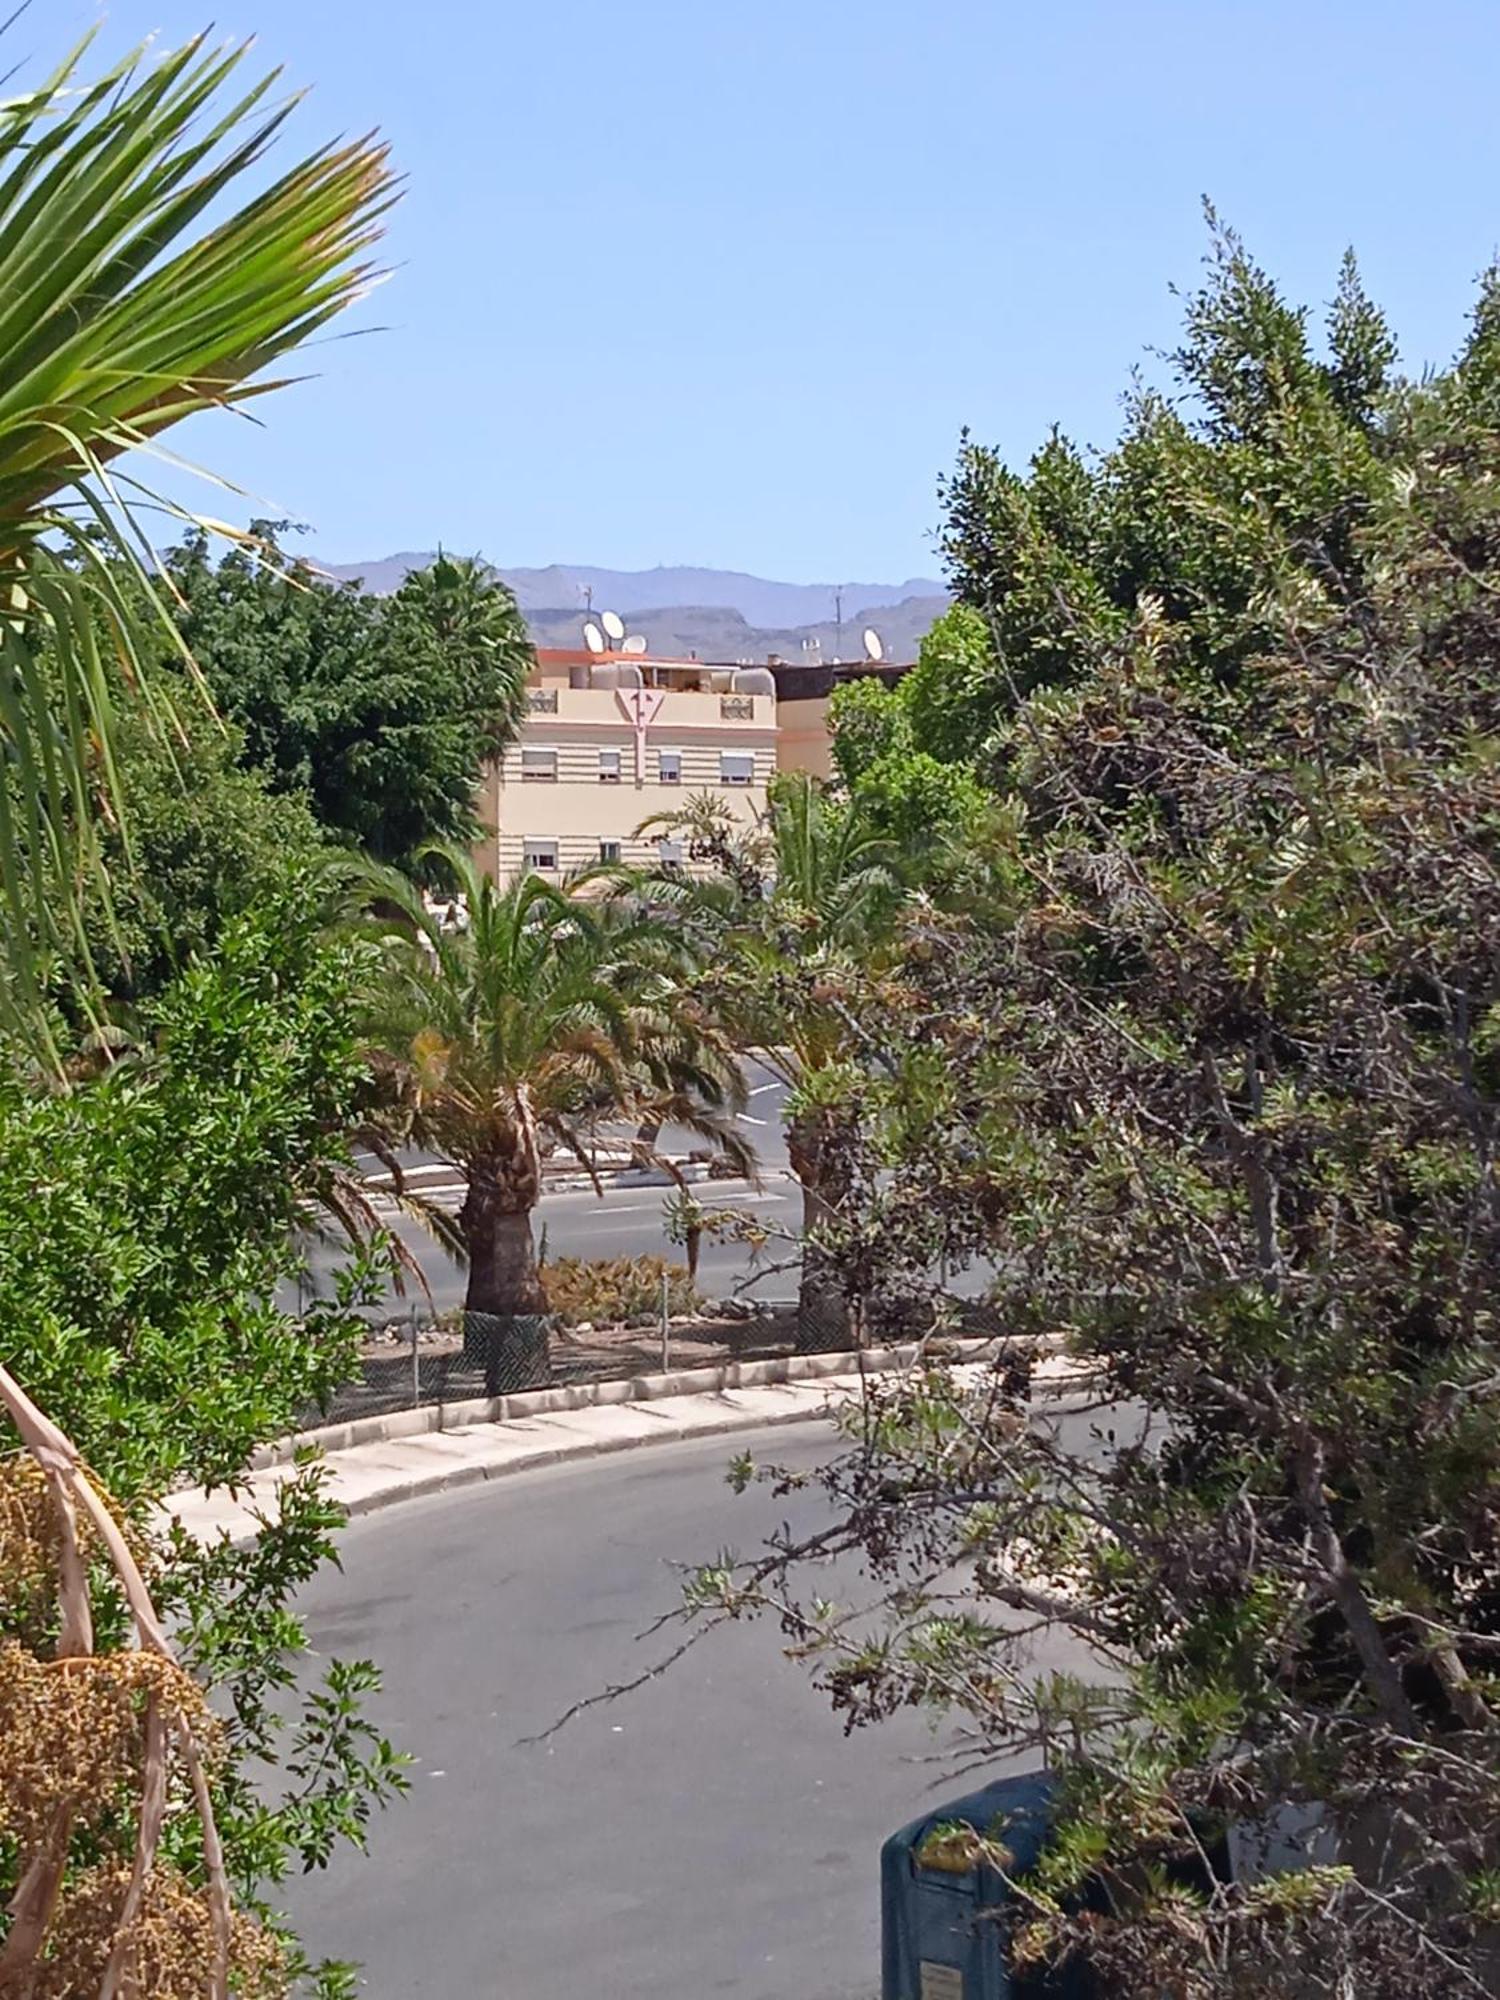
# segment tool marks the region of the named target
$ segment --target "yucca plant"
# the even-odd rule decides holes
[[[141,515],[164,505],[125,453],[161,451],[161,434],[190,415],[263,395],[283,381],[275,366],[364,291],[376,274],[368,259],[394,190],[383,147],[367,139],[326,147],[295,163],[236,206],[235,191],[255,177],[296,99],[274,100],[277,72],[240,84],[245,47],[211,48],[203,37],[152,60],[141,52],[87,80],[88,37],[36,87],[0,103],[0,1020],[51,1049],[42,1000],[60,965],[86,1002],[92,991],[79,884],[102,877],[96,830],[109,815],[129,827],[109,751],[117,690],[145,704],[169,743],[173,719],[147,664],[175,634]]]

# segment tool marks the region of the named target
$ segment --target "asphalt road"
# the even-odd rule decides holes
[[[413,1793],[373,1826],[369,1857],[349,1856],[285,1892],[311,1953],[361,1959],[371,2000],[548,2000],[587,1993],[605,2000],[867,2000],[879,1990],[878,1849],[885,1834],[978,1779],[944,1782],[934,1737],[912,1715],[849,1737],[765,1624],[724,1629],[639,1693],[585,1713],[544,1744],[524,1744],[575,1700],[632,1675],[671,1644],[635,1636],[678,1598],[672,1562],[696,1563],[731,1545],[747,1552],[780,1520],[816,1525],[815,1496],[777,1505],[763,1489],[736,1498],[723,1480],[733,1445],[723,1439],[563,1466],[356,1520],[343,1537],[344,1572],[323,1575],[304,1598],[316,1650],[378,1660],[386,1684],[372,1711],[399,1746],[414,1754]],[[809,1465],[830,1448],[823,1428],[749,1437],[759,1459]],[[833,1586],[847,1597],[859,1580],[843,1576]]]

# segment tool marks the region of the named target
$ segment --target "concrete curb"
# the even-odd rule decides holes
[[[257,1450],[249,1462],[255,1471],[286,1462],[309,1448],[329,1453],[487,1423],[497,1423],[595,1407],[864,1373],[910,1366],[923,1350],[917,1342],[846,1352],[795,1356],[568,1385],[502,1396],[433,1404],[308,1430]],[[983,1359],[988,1350],[1001,1351],[1013,1343],[999,1338],[943,1340],[941,1352],[969,1361]]]
[[[852,1354],[804,1356],[511,1397],[461,1407],[484,1412],[476,1421],[454,1422],[459,1410],[400,1412],[402,1418],[446,1417],[447,1423],[339,1443],[354,1424],[288,1441],[277,1459],[251,1471],[234,1491],[190,1489],[166,1497],[158,1512],[164,1526],[175,1520],[198,1542],[254,1540],[263,1517],[274,1514],[278,1490],[294,1474],[289,1462],[297,1451],[324,1451],[329,1466],[329,1493],[351,1516],[538,1467],[625,1450],[827,1418],[840,1404],[860,1396],[865,1377],[910,1366],[924,1350],[913,1344]],[[941,1355],[973,1365],[1012,1341],[943,1341]],[[390,1425],[395,1419],[375,1419],[372,1426]]]
[[[813,1383],[775,1385],[749,1394],[789,1399],[774,1410],[729,1402],[734,1393],[666,1399],[639,1411],[614,1404],[571,1414],[588,1429],[565,1429],[561,1414],[491,1424],[333,1454],[329,1492],[351,1517],[537,1468],[624,1451],[827,1418],[842,1396],[858,1396],[859,1378],[823,1378]],[[162,1524],[178,1523],[196,1540],[209,1545],[223,1536],[239,1546],[255,1539],[264,1515],[274,1516],[277,1490],[293,1473],[284,1465],[253,1473],[236,1493],[192,1489],[169,1496],[158,1510]],[[632,1417],[635,1423],[600,1430],[599,1418]]]

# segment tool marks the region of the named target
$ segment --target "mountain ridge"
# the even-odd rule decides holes
[[[539,567],[497,565],[479,556],[511,587],[523,611],[584,611],[591,599],[594,612],[611,608],[623,614],[674,605],[698,605],[738,610],[749,623],[787,626],[807,624],[835,616],[835,597],[842,597],[845,619],[912,598],[945,595],[944,586],[933,578],[911,577],[899,582],[787,583],[746,572],[693,565],[663,564],[644,570],[618,570],[599,565],[558,563]],[[409,571],[432,563],[437,551],[402,551],[372,561],[323,565],[328,573],[380,595],[394,590]]]
[[[487,564],[514,591],[535,643],[553,646],[580,646],[584,619],[614,609],[660,655],[759,661],[774,653],[788,661],[813,663],[863,657],[862,626],[873,623],[891,660],[912,660],[922,635],[950,601],[942,584],[929,578],[909,578],[900,583],[791,584],[742,572],[687,565],[660,565],[640,572],[570,564],[510,568]],[[321,565],[325,572],[380,596],[395,590],[408,572],[433,562],[436,552],[403,551],[371,562]]]

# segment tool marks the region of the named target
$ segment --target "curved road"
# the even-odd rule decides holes
[[[778,1506],[763,1489],[736,1499],[723,1479],[734,1445],[722,1438],[548,1469],[354,1521],[343,1538],[344,1572],[324,1576],[304,1599],[315,1649],[378,1660],[386,1682],[373,1713],[399,1746],[414,1754],[413,1792],[373,1826],[368,1859],[350,1853],[287,1892],[311,1953],[361,1959],[372,2000],[561,2000],[561,1996],[664,2000],[868,2000],[879,1991],[877,1851],[884,1835],[944,1795],[932,1737],[915,1716],[849,1738],[765,1625],[722,1630],[642,1692],[585,1714],[544,1745],[522,1745],[574,1700],[637,1671],[654,1653],[634,1635],[677,1598],[671,1562],[699,1562],[729,1544],[748,1552],[788,1511],[798,1527],[818,1519],[815,1495]],[[809,1466],[830,1448],[821,1426],[748,1439],[759,1459]]]

